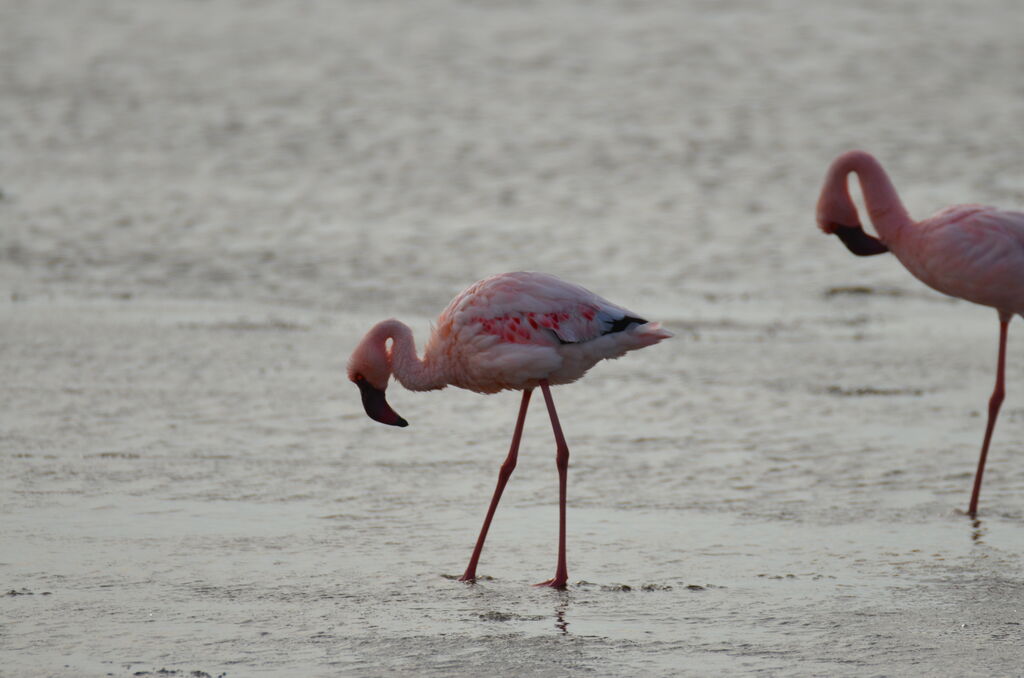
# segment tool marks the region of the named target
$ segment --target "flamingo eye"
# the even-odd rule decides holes
[[[352,381],[355,383],[359,383],[360,382],[365,381],[365,377],[362,374],[358,373],[352,377]]]

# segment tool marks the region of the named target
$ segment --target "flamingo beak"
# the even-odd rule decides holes
[[[384,424],[401,427],[408,427],[408,422],[394,411],[386,401],[384,390],[375,388],[365,379],[360,379],[355,382],[360,389],[363,406],[365,411],[370,418]]]
[[[857,256],[870,256],[888,252],[888,247],[876,238],[865,233],[861,226],[847,226],[836,224],[831,224],[831,232],[838,236],[849,250]]]

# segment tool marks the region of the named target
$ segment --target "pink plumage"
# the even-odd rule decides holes
[[[917,223],[909,216],[887,174],[875,158],[862,151],[850,151],[839,156],[830,166],[817,208],[818,225],[824,232],[838,235],[854,254],[865,256],[891,251],[912,274],[927,285],[943,293],[997,309],[1000,322],[1000,337],[995,388],[990,399],[988,419],[968,511],[971,516],[976,515],[981,483],[992,433],[1005,392],[1005,357],[1008,325],[1013,315],[1024,313],[1024,213],[971,204],[950,206]],[[858,175],[867,208],[879,238],[874,238],[864,232],[847,184],[849,173]]]
[[[509,389],[524,391],[510,451],[499,475],[499,480],[473,554],[462,581],[475,581],[475,570],[494,511],[516,461],[525,416],[532,390],[539,386],[544,394],[557,445],[556,461],[560,478],[560,527],[558,564],[555,577],[543,584],[559,588],[566,586],[565,537],[565,500],[568,451],[550,392],[550,386],[575,382],[600,360],[615,358],[673,336],[669,332],[581,287],[544,273],[515,272],[496,275],[477,282],[458,295],[439,316],[421,357],[417,356],[412,332],[405,324],[393,319],[376,324],[357,346],[348,363],[348,378],[359,386],[367,415],[380,422],[403,427],[408,423],[389,407],[384,392],[392,375],[407,389],[416,391],[440,389],[452,385],[484,394]]]
[[[600,360],[620,357],[628,351],[650,345],[672,335],[655,323],[649,323],[630,311],[613,304],[582,287],[544,273],[520,273],[497,274],[474,284],[455,298],[440,316],[425,350],[424,361],[433,362],[449,384],[483,393],[536,387],[543,378],[553,385],[570,383],[580,378]],[[631,327],[621,327],[622,331],[611,331],[616,321],[632,319]]]

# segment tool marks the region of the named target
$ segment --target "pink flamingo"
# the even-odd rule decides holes
[[[394,319],[380,322],[370,330],[357,347],[348,362],[348,378],[359,387],[365,411],[374,420],[397,427],[408,425],[386,402],[385,390],[392,374],[405,388],[416,391],[435,390],[451,385],[482,393],[493,393],[506,389],[521,390],[523,394],[509,452],[499,472],[498,482],[474,550],[461,581],[475,581],[479,557],[499,499],[516,464],[521,435],[532,390],[539,385],[543,392],[557,445],[556,464],[559,475],[559,530],[558,561],[554,578],[537,585],[565,588],[568,576],[566,561],[566,494],[569,451],[561,429],[549,387],[576,381],[600,360],[620,357],[628,351],[650,346],[673,334],[580,287],[544,273],[517,272],[496,275],[477,282],[457,296],[440,315],[426,346],[423,359],[418,358],[410,327]]]
[[[1013,315],[1024,313],[1024,213],[1003,211],[990,207],[972,204],[950,206],[919,222],[914,222],[905,209],[886,173],[876,159],[866,152],[854,150],[841,155],[830,165],[817,207],[817,223],[823,232],[838,235],[850,251],[861,257],[891,251],[912,274],[927,285],[942,293],[996,309],[999,315],[1000,333],[995,386],[989,402],[988,418],[968,511],[972,517],[976,515],[982,479],[991,438],[1000,407],[1005,395],[1004,380],[1008,325]],[[847,176],[852,172],[858,176],[868,211],[879,238],[874,238],[864,232],[847,186]]]

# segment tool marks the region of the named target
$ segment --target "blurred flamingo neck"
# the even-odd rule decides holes
[[[414,337],[410,328],[396,319],[380,322],[373,330],[376,339],[383,344],[391,338],[392,344],[388,354],[392,374],[405,388],[415,391],[432,390],[447,386],[447,380],[434,362],[426,359],[422,360],[417,356]]]
[[[833,162],[828,175],[826,193],[831,195],[831,202],[835,205],[841,205],[840,212],[848,211],[856,216],[856,209],[849,193],[847,178],[850,173],[857,174],[871,221],[883,242],[887,245],[891,245],[898,240],[904,227],[913,223],[888,175],[877,160],[868,153],[861,151],[851,151],[842,155]],[[852,226],[857,224],[845,224]]]

